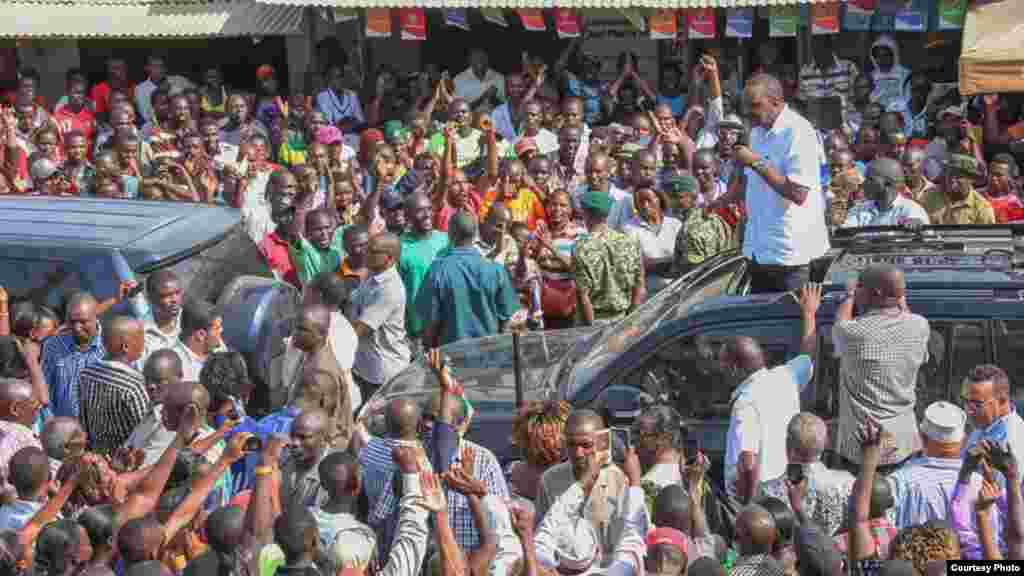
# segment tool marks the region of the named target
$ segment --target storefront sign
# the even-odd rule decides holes
[[[542,32],[546,30],[543,13],[540,9],[519,9],[516,11],[520,18],[523,26],[527,31]]]
[[[800,6],[796,5],[790,5],[788,6],[771,6],[770,11],[770,37],[796,37],[800,14]]]
[[[726,30],[725,34],[727,37],[740,38],[751,38],[754,18],[754,8],[729,8],[727,12]]]
[[[399,12],[401,24],[401,38],[404,40],[425,41],[427,36],[425,12],[423,8],[400,8]]]
[[[368,38],[386,38],[390,37],[392,32],[391,25],[391,13],[389,8],[368,8],[366,11],[366,27],[365,36]]]
[[[938,5],[938,30],[953,30],[962,29],[967,5],[967,0],[939,0]]]
[[[690,39],[714,39],[716,36],[716,16],[715,9],[711,8],[699,8],[686,11],[687,32]]]
[[[675,10],[659,9],[650,15],[648,25],[651,39],[661,40],[662,39],[675,39],[677,35],[677,22]]]
[[[560,39],[569,38],[578,38],[581,34],[581,29],[579,16],[576,10],[568,8],[556,8],[554,11],[556,31]]]
[[[841,4],[837,3],[830,3],[828,4],[814,4],[810,6],[810,10],[812,29],[812,34],[818,35],[825,34],[838,34],[840,27],[840,16]]]

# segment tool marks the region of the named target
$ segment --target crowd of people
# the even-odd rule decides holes
[[[381,68],[367,99],[351,66],[331,65],[320,94],[281,93],[275,69],[258,67],[259,95],[233,91],[211,67],[199,83],[167,74],[162,57],[148,58],[145,81],[135,86],[123,61],[109,60],[107,80],[89,88],[80,70],[67,72],[67,95],[51,107],[37,96],[38,72],[23,69],[0,124],[5,142],[0,187],[5,194],[143,199],[233,206],[276,277],[302,290],[302,309],[269,384],[272,412],[255,417],[246,358],[224,346],[221,313],[208,303],[185,298],[181,280],[169,269],[149,274],[140,296],[128,282],[113,296],[71,293],[57,312],[0,291],[0,440],[0,570],[13,575],[334,574],[668,574],[700,576],[771,574],[938,574],[945,559],[1022,558],[1024,535],[1019,471],[1024,425],[1011,403],[1009,376],[996,366],[977,366],[963,384],[963,407],[937,401],[916,417],[915,379],[928,354],[929,321],[909,310],[899,269],[867,269],[839,307],[831,336],[841,363],[835,439],[818,416],[800,411],[800,393],[813,376],[820,287],[808,283],[808,264],[826,252],[835,229],[874,225],[987,224],[1021,219],[1020,176],[1013,154],[1020,101],[1008,96],[933,98],[928,79],[901,63],[896,42],[884,35],[873,44],[870,71],[838,57],[825,39],[794,81],[780,80],[767,60],[742,84],[723,76],[714,53],[703,54],[692,75],[667,62],[656,87],[641,76],[634,56],[623,54],[615,82],[600,82],[600,63],[574,40],[552,65],[524,53],[522,69],[504,76],[489,67],[485,51],[472,51],[469,68],[453,77],[433,66],[409,77]],[[488,448],[465,439],[474,411],[436,349],[445,344],[522,327],[546,329],[615,322],[714,253],[737,248],[749,259],[753,292],[799,291],[804,320],[799,357],[774,367],[755,339],[734,337],[718,353],[722,371],[735,379],[721,490],[709,479],[709,458],[688,444],[680,415],[670,405],[647,406],[633,425],[622,460],[613,462],[613,437],[602,414],[553,401],[521,407],[513,433],[524,458],[506,470]],[[423,405],[404,397],[383,405],[383,436],[374,436],[359,407],[424,350],[442,388]],[[148,299],[151,317],[112,316],[111,307],[130,296]],[[839,101],[840,125],[827,130],[809,120],[828,98]],[[827,469],[820,458],[829,445],[846,461],[846,469]]]

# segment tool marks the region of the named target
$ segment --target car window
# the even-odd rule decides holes
[[[83,288],[81,276],[77,264],[58,260],[48,260],[12,258],[0,258],[0,283],[7,291],[12,301],[30,300],[38,304],[49,306],[55,310],[61,307],[66,294]]]
[[[713,297],[742,294],[746,290],[748,261],[743,258],[734,258],[711,270],[683,289],[669,293],[661,293],[623,321],[615,326],[615,333],[603,335],[604,339],[594,347],[582,361],[577,362],[562,392],[564,398],[573,398],[603,369],[608,366],[621,354],[629,350],[631,346],[656,330],[664,321],[682,317],[693,306]]]
[[[1015,395],[1024,389],[1016,383],[1015,375],[1022,374],[1024,369],[1024,320],[996,320],[995,325],[996,363],[1006,371],[1010,376],[1012,391]]]
[[[959,403],[959,384],[973,366],[987,362],[989,354],[985,336],[985,325],[979,322],[930,321],[931,333],[928,345],[929,358],[919,370],[916,386],[917,403],[916,408],[917,418],[921,418],[925,409],[933,402],[943,400]],[[838,393],[840,362],[835,355],[830,326],[819,329],[822,337],[819,343],[820,354],[814,381],[814,412],[826,420],[835,417],[838,406]]]
[[[767,354],[769,366],[776,366],[788,360],[795,346],[799,328],[798,323],[778,324],[737,325],[697,334],[688,334],[667,342],[628,371],[623,377],[615,379],[615,384],[633,386],[668,396],[667,400],[685,419],[699,419],[728,418],[733,385],[738,384],[732,374],[722,373],[717,358],[723,344],[730,337],[744,335],[757,339]]]

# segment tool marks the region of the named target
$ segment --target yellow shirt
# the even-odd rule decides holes
[[[996,218],[990,203],[973,189],[965,200],[948,204],[930,215],[931,224],[963,225],[980,224],[996,224]]]

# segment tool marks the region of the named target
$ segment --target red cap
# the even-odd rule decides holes
[[[667,545],[672,546],[680,550],[683,554],[688,556],[688,540],[686,535],[680,531],[676,529],[664,527],[660,527],[648,532],[646,539],[646,546],[651,547],[658,545]]]

